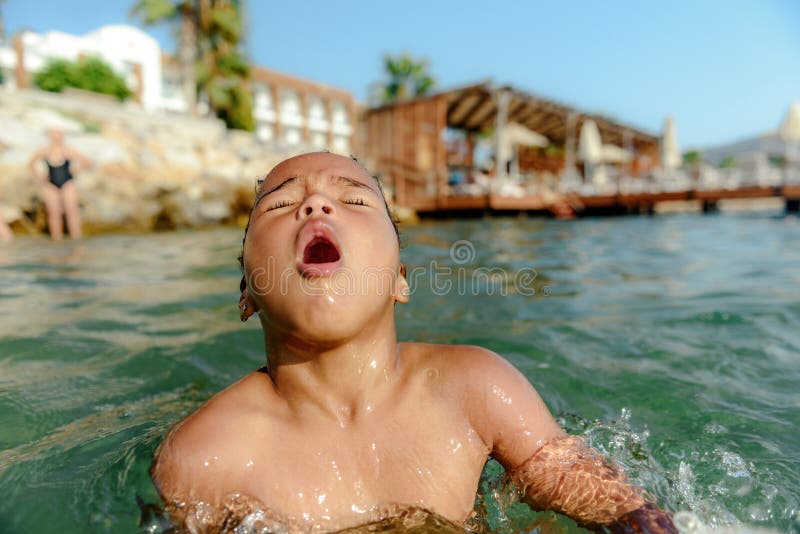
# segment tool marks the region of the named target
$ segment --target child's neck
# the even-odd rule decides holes
[[[343,427],[354,424],[374,411],[376,406],[393,390],[400,362],[393,316],[387,321],[377,321],[384,324],[366,329],[356,337],[341,343],[323,346],[306,343],[281,335],[266,335],[265,339],[267,348],[269,373],[279,395],[284,398],[290,408],[301,416],[333,418]]]

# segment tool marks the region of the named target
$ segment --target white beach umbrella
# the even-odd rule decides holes
[[[791,143],[800,143],[800,102],[794,101],[791,105],[779,129],[779,136],[785,141]]]
[[[581,128],[579,140],[578,153],[578,158],[584,162],[584,175],[587,182],[597,185],[604,185],[607,180],[605,170],[602,165],[603,161],[603,147],[602,142],[597,124],[593,120],[589,119],[584,122]]]
[[[608,163],[624,163],[629,161],[633,158],[630,153],[621,147],[611,144],[602,145],[601,153],[603,162]]]
[[[515,148],[519,146],[540,147],[548,146],[549,142],[546,137],[518,123],[509,123],[504,126],[500,148],[501,151],[499,161],[507,161],[515,156]]]
[[[504,141],[511,146],[520,146],[543,147],[548,145],[548,139],[544,136],[518,123],[510,123],[505,126],[504,137]]]
[[[593,165],[602,162],[602,143],[598,127],[594,121],[590,119],[584,122],[582,126],[579,139],[578,156],[585,164]]]
[[[662,163],[664,170],[673,170],[679,168],[682,162],[682,157],[679,147],[676,129],[674,120],[672,116],[668,115],[665,119],[663,128],[661,144],[661,153]]]
[[[800,102],[794,100],[779,129],[779,136],[785,144],[785,155],[788,171],[794,175],[797,170],[797,163],[800,158],[797,152],[800,152]]]

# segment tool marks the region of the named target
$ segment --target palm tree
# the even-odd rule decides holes
[[[238,129],[253,130],[255,126],[252,115],[252,100],[247,80],[250,73],[249,63],[241,48],[244,34],[243,0],[206,0],[201,2],[202,8],[199,12],[198,25],[198,44],[199,56],[197,66],[197,84],[208,98],[210,105],[229,127]]]
[[[0,43],[4,42],[5,40],[5,29],[4,20],[2,12],[2,4],[5,3],[5,0],[0,0]]]
[[[435,80],[428,72],[428,62],[424,60],[416,61],[410,54],[403,54],[396,56],[386,54],[384,58],[384,70],[388,76],[388,80],[381,90],[381,99],[383,103],[391,103],[411,99],[428,93],[435,85]]]
[[[178,54],[180,65],[184,101],[192,114],[196,114],[197,91],[195,73],[195,64],[197,48],[197,38],[198,16],[200,5],[207,2],[199,2],[195,0],[137,0],[132,9],[132,15],[141,18],[145,24],[151,25],[163,22],[179,22],[179,46]]]
[[[165,21],[179,22],[179,54],[185,99],[190,110],[195,113],[198,91],[208,97],[208,103],[217,115],[225,121],[228,127],[252,130],[254,126],[252,115],[252,101],[247,82],[249,74],[249,62],[241,50],[244,33],[243,13],[245,0],[137,0],[132,11],[134,15],[140,16],[147,25]]]

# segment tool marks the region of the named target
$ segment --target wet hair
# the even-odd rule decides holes
[[[378,186],[385,209],[386,213],[389,218],[392,225],[399,244],[400,240],[400,235],[398,223],[396,218],[389,207],[383,187],[382,183],[378,176],[370,174],[361,162],[359,162],[356,156],[351,154],[350,159],[354,162],[369,175],[374,179]],[[238,257],[238,262],[243,274],[240,284],[240,291],[244,291],[247,286],[243,259],[244,245],[251,220],[252,218],[253,210],[252,207],[244,233],[242,243],[242,250]],[[300,155],[305,155],[319,153],[331,153],[326,148],[325,150],[314,152],[308,152]],[[259,184],[263,183],[266,177],[259,180]]]

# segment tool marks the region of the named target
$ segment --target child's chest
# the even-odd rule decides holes
[[[392,413],[369,424],[350,428],[312,428],[289,425],[275,433],[274,429],[265,454],[258,455],[258,476],[249,476],[247,486],[260,500],[286,517],[333,524],[342,521],[354,525],[369,517],[376,508],[389,503],[423,506],[454,520],[463,520],[472,508],[480,474],[489,452],[484,443],[467,422],[445,417],[431,410],[426,413]]]

